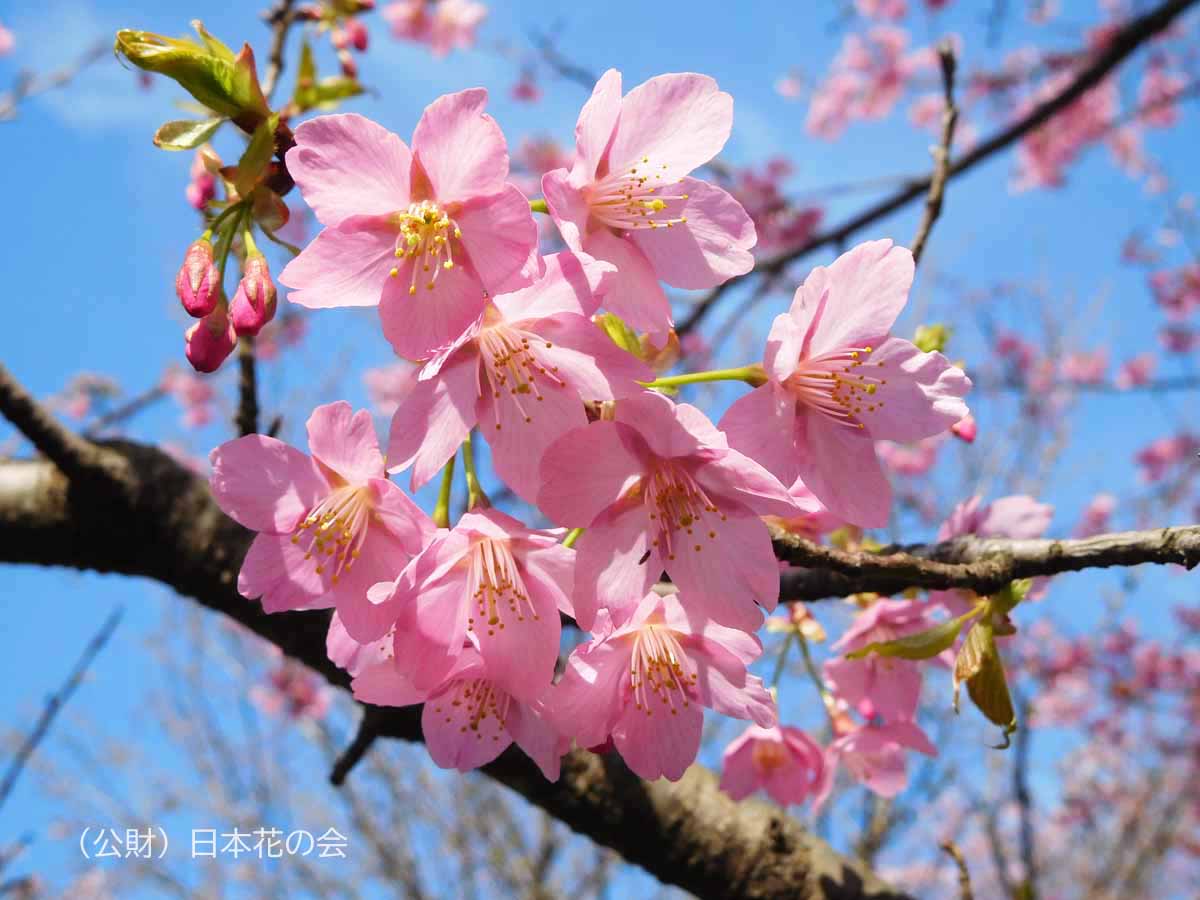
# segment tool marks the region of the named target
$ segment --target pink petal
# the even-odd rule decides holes
[[[607,607],[618,622],[622,617],[618,614],[636,606],[662,573],[662,567],[657,553],[646,554],[650,550],[645,509],[638,503],[611,507],[591,524],[576,543],[576,588],[574,600],[577,624],[587,631],[594,625],[597,608]]]
[[[587,253],[616,267],[617,273],[603,299],[603,306],[620,317],[634,330],[648,332],[655,341],[665,336],[673,323],[669,302],[660,285],[653,266],[633,240],[620,238],[606,228],[599,228],[584,235],[582,249]]]
[[[1047,504],[1043,504],[1026,495],[1015,495],[997,499],[988,506],[976,531],[981,537],[1007,537],[1017,539],[1035,538],[1042,536],[1048,527],[1053,516],[1053,507]]]
[[[254,434],[224,443],[212,451],[210,485],[215,501],[227,515],[251,530],[282,534],[290,533],[318,500],[330,493],[330,488],[309,456],[275,438]]]
[[[574,609],[571,601],[574,585],[575,553],[573,549],[566,548],[559,544],[552,544],[536,550],[528,551],[523,558],[527,577],[531,590],[536,583],[537,589],[553,600],[559,611],[574,618]]]
[[[354,413],[349,403],[344,400],[316,407],[306,424],[310,450],[315,458],[350,484],[365,484],[372,478],[378,478],[384,474],[383,458],[378,446],[378,439],[370,412],[363,410]]]
[[[329,595],[336,603],[339,616],[349,636],[362,643],[368,643],[382,638],[396,621],[400,613],[401,600],[382,592],[371,593],[371,588],[378,583],[394,581],[409,557],[400,541],[385,529],[375,528],[370,530],[361,547],[361,554],[349,569],[344,569],[338,574],[336,583],[332,582],[332,576],[328,571]]]
[[[699,409],[689,404],[678,404],[658,392],[645,390],[637,394],[623,399],[616,406],[615,421],[634,429],[655,456],[665,459],[693,456],[707,447],[727,449],[726,439]]]
[[[674,709],[662,701],[658,693],[647,692],[649,710],[637,710],[632,701],[627,702],[612,731],[615,746],[631,770],[644,779],[651,780],[663,777],[675,782],[681,778],[698,753],[703,722],[702,706],[693,702],[686,706],[677,703]]]
[[[694,476],[717,506],[722,507],[730,503],[740,505],[760,515],[795,516],[799,511],[794,500],[779,479],[752,459],[734,449],[720,453],[694,470]]]
[[[388,636],[382,639],[364,644],[354,640],[348,633],[336,612],[332,616],[326,642],[327,655],[332,662],[352,675],[357,676],[370,667],[381,662],[390,661],[392,654],[392,638]]]
[[[261,598],[264,610],[269,613],[290,610],[320,608],[333,605],[325,599],[325,587],[312,562],[304,558],[305,549],[292,543],[290,536],[265,534],[256,535],[242,564],[238,578],[238,590],[241,595],[251,599]]]
[[[575,129],[576,143],[576,160],[573,175],[582,182],[592,180],[611,140],[621,114],[622,84],[621,72],[610,68],[597,81],[589,98],[581,109]]]
[[[547,714],[554,725],[562,734],[574,737],[580,746],[591,747],[604,743],[619,712],[618,706],[622,682],[630,665],[630,650],[628,644],[606,641],[597,641],[576,648],[568,659],[563,677],[547,696]]]
[[[716,538],[701,533],[676,537],[679,546],[673,547],[675,560],[668,555],[664,564],[673,581],[679,588],[681,601],[699,616],[706,616],[720,623],[752,632],[762,625],[762,614],[757,603],[769,612],[777,606],[779,592],[779,571],[766,528],[760,519],[742,510],[726,509],[723,521],[708,516],[704,520]]]
[[[287,169],[322,225],[335,225],[354,215],[384,215],[406,208],[410,202],[409,179],[412,157],[409,149],[399,137],[371,120],[357,114],[322,115],[299,125],[295,131],[296,145],[286,153]]]
[[[432,690],[443,680],[463,652],[463,644],[467,631],[468,606],[465,581],[459,576],[418,583],[414,589],[412,580],[402,575],[397,584],[396,597],[397,615],[394,648],[397,665],[411,678],[417,689]]]
[[[798,453],[794,440],[796,411],[795,400],[775,384],[767,384],[751,391],[734,402],[720,420],[719,428],[727,434],[730,445],[741,453],[759,463],[782,483],[789,485],[794,483],[799,474]]]
[[[288,295],[289,301],[311,309],[351,306],[375,306],[379,304],[390,271],[394,264],[395,230],[377,218],[356,216],[345,220],[337,226],[325,228],[279,275],[280,282],[293,289]]]
[[[418,273],[415,293],[410,294],[411,274],[415,262],[409,261],[400,266],[398,276],[385,278],[381,288],[379,312],[384,335],[399,356],[415,360],[427,358],[444,345],[454,340],[474,324],[486,305],[485,287],[470,266],[462,265],[440,270],[435,282],[424,281],[425,273]]]
[[[708,643],[705,652],[690,654],[698,676],[697,689],[702,703],[720,714],[740,719],[749,720],[764,728],[774,727],[778,720],[776,703],[760,678],[749,674],[744,665],[731,654]]]
[[[962,399],[972,385],[964,373],[939,353],[924,353],[906,340],[888,337],[869,357],[873,377],[886,380],[886,384],[880,384],[874,398],[877,409],[861,413],[859,417],[873,438],[911,442],[943,432],[965,416],[969,410]]]
[[[352,690],[355,698],[362,702],[383,706],[407,706],[425,702],[428,696],[428,692],[417,690],[409,679],[396,668],[394,661],[390,659],[368,667],[352,680]]]
[[[618,346],[589,319],[582,315],[560,314],[533,324],[529,327],[538,337],[554,346],[536,348],[536,355],[542,364],[558,368],[558,373],[584,400],[604,400],[639,395],[646,389],[639,383],[654,380],[654,374],[646,364]]]
[[[817,354],[841,348],[877,345],[888,333],[906,302],[913,278],[914,266],[910,252],[885,239],[861,244],[840,256],[830,267],[816,267],[796,293],[790,313],[802,331],[807,331],[824,293],[829,292],[829,309],[812,339],[810,354]]]
[[[797,419],[797,444],[801,451],[799,456],[800,476],[804,483],[832,514],[848,522],[865,527],[881,527],[887,524],[891,506],[891,489],[876,455],[873,442],[865,431],[825,419],[817,414],[802,412]]]
[[[587,527],[644,475],[645,465],[633,448],[637,437],[629,426],[601,421],[568,432],[548,447],[541,461],[540,474],[542,485],[538,494],[537,505],[547,517],[557,524],[572,527]]]
[[[652,78],[630,91],[623,100],[616,135],[608,155],[611,170],[619,170],[648,158],[651,170],[662,175],[664,182],[681,178],[719,153],[727,141],[733,122],[733,101],[731,96],[718,90],[716,82],[708,76],[690,73],[662,75]]]
[[[506,185],[497,193],[468,201],[454,216],[462,234],[461,241],[471,265],[490,294],[495,295],[504,287],[506,281],[529,263],[531,254],[535,254],[538,240],[537,228],[527,198],[514,186]]]
[[[387,455],[389,470],[397,471],[413,466],[411,488],[414,492],[433,478],[456,451],[477,421],[476,404],[479,394],[477,357],[465,352],[460,358],[443,368],[436,379],[418,382],[416,372],[409,373],[409,391],[400,402],[391,422]]]
[[[733,277],[744,274],[754,267],[754,256],[749,252],[756,242],[755,226],[739,202],[720,188],[696,179],[684,178],[681,182],[666,189],[673,195],[687,195],[687,200],[667,200],[667,206],[660,216],[687,219],[671,226],[637,230],[631,233],[633,239],[649,260],[659,278],[675,287],[692,290],[711,288]]]
[[[515,701],[509,708],[506,729],[518,745],[535,763],[550,782],[558,781],[561,758],[570,744],[559,736],[556,729],[529,706]]]
[[[445,690],[433,696],[422,709],[422,729],[431,758],[440,767],[468,771],[489,763],[500,755],[512,742],[511,737],[494,714],[475,721],[475,704],[463,702],[453,703],[455,686],[451,685]]]
[[[537,589],[540,585],[534,581],[525,587],[534,610],[525,608],[512,612],[506,609],[499,610],[500,621],[493,625],[477,612],[471,629],[492,680],[513,696],[525,702],[532,702],[542,695],[550,685],[558,656],[561,633],[561,627],[555,595]]]
[[[599,305],[599,295],[611,281],[615,269],[610,264],[595,260],[586,254],[563,251],[542,258],[543,268],[537,280],[528,287],[496,297],[493,302],[510,324],[529,322],[564,313],[587,317],[594,313]]]
[[[413,151],[433,187],[433,196],[441,205],[501,191],[508,175],[509,161],[504,134],[493,118],[485,113],[488,96],[486,89],[475,88],[441,96],[426,108],[413,133]]]
[[[795,372],[801,355],[805,333],[791,316],[785,313],[776,317],[768,335],[763,364],[769,378],[776,382],[784,382]]]
[[[542,191],[552,218],[559,230],[565,244],[570,250],[577,253],[582,252],[583,236],[586,231],[590,210],[580,189],[571,185],[567,169],[557,169],[543,175],[541,183]]]
[[[735,800],[741,800],[757,791],[761,786],[761,780],[753,761],[755,745],[753,741],[747,739],[751,729],[757,726],[752,726],[745,733],[728,746],[724,754],[719,787]]]
[[[540,464],[545,450],[560,437],[577,428],[587,427],[587,417],[578,393],[567,384],[543,381],[533,393],[515,394],[501,388],[499,398],[486,392],[480,405],[480,430],[492,448],[494,470],[518,496],[530,503],[535,502],[542,483]]]
[[[431,542],[436,533],[436,528],[428,516],[396,484],[380,477],[369,482],[374,494],[375,513],[384,527],[399,540],[404,552],[410,557],[415,557]]]

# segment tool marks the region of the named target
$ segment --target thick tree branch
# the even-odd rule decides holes
[[[1163,31],[1197,0],[1168,0],[1148,12],[1131,20],[1113,35],[1103,49],[1091,56],[1089,61],[1063,90],[1035,107],[1022,117],[971,149],[949,167],[948,179],[962,174],[1039,127],[1098,84],[1141,45]],[[750,273],[730,279],[712,290],[695,305],[677,330],[681,335],[695,329],[708,314],[725,292],[752,275],[780,274],[789,264],[822,247],[842,244],[853,234],[926,194],[933,180],[933,175],[914,181],[838,226],[819,233],[800,246],[761,261]]]
[[[58,565],[152,578],[239,622],[340,687],[348,687],[348,675],[328,661],[324,645],[329,616],[320,613],[264,614],[259,604],[238,596],[235,577],[252,535],[218,510],[204,481],[156,449],[132,443],[114,442],[103,445],[105,451],[124,459],[137,481],[124,506],[96,504],[94,490],[68,481],[53,465],[39,461],[0,462],[0,562]],[[695,766],[679,784],[641,782],[616,758],[575,750],[564,759],[561,781],[550,785],[521,753],[510,750],[485,771],[582,834],[611,847],[664,882],[680,885],[701,897],[728,898],[902,898],[859,864],[845,859],[776,808],[756,803],[735,803],[718,790],[714,774]],[[381,710],[377,722],[380,735],[420,741],[420,709],[412,708]]]
[[[941,589],[960,588],[990,595],[1014,580],[1093,568],[1126,567],[1149,563],[1182,565],[1190,569],[1200,562],[1200,525],[1105,534],[1079,539],[985,539],[966,537],[935,544],[884,548],[882,552],[844,551],[818,545],[780,531],[773,532],[776,555],[796,567],[781,575],[781,599],[810,601],[862,592],[894,594],[909,588]]]

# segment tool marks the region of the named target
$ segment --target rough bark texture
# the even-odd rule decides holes
[[[0,562],[53,565],[152,578],[222,614],[232,617],[340,687],[348,687],[347,675],[328,661],[324,647],[329,615],[317,612],[268,615],[236,592],[236,574],[252,535],[218,510],[203,480],[155,448],[114,441],[102,446],[106,461],[133,473],[119,496],[98,491],[95,486],[75,487],[48,461],[0,461]],[[556,784],[547,783],[529,760],[513,749],[484,771],[581,833],[612,848],[665,883],[676,884],[704,898],[794,897],[809,900],[906,897],[889,888],[860,864],[842,857],[776,808],[754,802],[736,804],[718,790],[715,775],[697,765],[678,784],[644,782],[629,772],[616,756],[574,751],[563,760],[563,776]],[[422,738],[418,707],[380,711],[374,724],[380,735],[418,741]]]

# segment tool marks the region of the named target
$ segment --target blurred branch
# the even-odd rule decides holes
[[[1129,21],[1114,33],[1104,48],[1090,57],[1090,62],[1080,70],[1065,88],[1032,109],[1027,114],[974,147],[949,167],[947,180],[962,174],[1042,125],[1099,83],[1144,43],[1163,31],[1197,0],[1167,0],[1144,14]],[[752,272],[731,279],[713,289],[697,303],[676,330],[681,335],[698,327],[724,293],[751,276],[781,273],[791,263],[822,247],[843,244],[851,235],[881,219],[927,193],[933,181],[932,175],[913,182],[838,226],[819,233],[798,247],[761,261]]]
[[[951,856],[956,865],[958,872],[960,900],[973,900],[973,894],[969,870],[965,858],[957,846],[952,841],[945,841],[939,845],[944,852]]]
[[[937,49],[942,78],[944,110],[942,116],[942,128],[940,144],[932,150],[935,164],[926,201],[924,214],[911,248],[914,264],[919,263],[933,226],[941,214],[945,190],[950,170],[950,156],[958,113],[954,98],[956,63],[953,46],[949,40],[943,40]]]
[[[18,107],[24,100],[67,85],[86,68],[107,54],[111,46],[111,40],[105,38],[96,43],[74,62],[42,76],[26,71],[19,72],[13,88],[0,96],[0,122],[15,120]]]
[[[295,0],[278,0],[269,11],[263,15],[272,30],[272,40],[268,55],[262,87],[265,96],[270,100],[284,67],[284,52],[288,33],[297,16],[293,8]]]
[[[156,385],[122,404],[95,418],[83,431],[83,436],[90,439],[111,426],[122,423],[136,415],[166,396],[166,390],[160,385]]]
[[[235,423],[240,437],[256,433],[258,429],[259,408],[257,394],[257,382],[255,348],[255,338],[245,334],[239,340],[238,352],[239,368],[239,403]]]
[[[79,686],[94,660],[112,636],[123,615],[123,607],[118,607],[105,620],[89,642],[66,680],[56,693],[49,697],[35,726],[19,749],[0,783],[0,808],[4,805],[26,764],[48,733],[55,718]]]

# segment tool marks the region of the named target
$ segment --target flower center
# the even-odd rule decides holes
[[[803,404],[829,418],[855,428],[864,429],[863,416],[884,407],[880,389],[887,385],[887,380],[877,376],[886,363],[871,363],[869,358],[874,349],[868,346],[861,348],[847,348],[800,360],[797,369],[783,384]]]
[[[433,290],[440,271],[453,269],[454,265],[452,243],[463,236],[457,224],[437,203],[426,200],[410,204],[406,211],[395,214],[392,219],[398,229],[394,255],[404,265],[412,263],[409,295],[416,295],[418,280],[424,280],[427,290]],[[389,275],[394,278],[399,277],[400,266],[391,268]]]
[[[432,708],[436,714],[447,714],[444,719],[448,724],[457,716],[463,723],[460,727],[460,733],[474,732],[478,740],[482,740],[490,727],[492,741],[500,741],[510,704],[510,695],[494,688],[492,682],[482,679],[456,681],[451,694],[438,700]],[[446,709],[447,703],[452,709]]]
[[[477,340],[486,375],[495,399],[499,399],[505,392],[509,394],[526,423],[532,423],[534,406],[543,400],[543,387],[565,387],[565,381],[558,376],[558,366],[546,366],[536,355],[540,344],[546,349],[552,348],[552,343],[501,323],[484,327]],[[495,428],[502,427],[498,421]]]
[[[791,761],[790,755],[782,743],[772,740],[760,740],[755,742],[752,751],[752,763],[756,771],[763,776],[768,776],[779,770],[787,767]]]
[[[323,575],[329,568],[332,572],[332,583],[336,585],[341,574],[349,571],[360,554],[360,550],[368,532],[373,510],[370,488],[364,486],[346,485],[335,490],[327,496],[300,522],[291,538],[292,544],[298,544],[306,537],[309,543],[304,559],[316,559],[316,574]]]
[[[484,537],[471,550],[468,588],[475,606],[474,615],[468,616],[468,630],[473,630],[479,622],[486,628],[488,636],[505,628],[505,619],[522,623],[529,617],[536,621],[540,618],[525,589],[515,560],[506,542]]]
[[[672,216],[673,212],[680,212],[684,202],[688,200],[688,194],[663,194],[659,190],[668,184],[666,177],[667,164],[654,165],[648,157],[643,157],[641,161],[614,171],[597,181],[589,188],[587,197],[592,215],[603,224],[618,230],[652,229],[686,223],[688,218],[683,215]],[[673,209],[667,208],[670,201],[678,201]]]
[[[644,625],[637,633],[631,658],[630,685],[636,708],[652,716],[651,702],[655,699],[673,715],[677,715],[679,706],[688,707],[695,696],[695,687],[698,677],[682,649],[673,631],[660,625]]]
[[[685,548],[690,543],[695,553],[702,550],[702,543],[694,542],[696,531],[707,532],[708,540],[716,540],[717,532],[711,527],[716,517],[725,522],[725,516],[690,475],[676,466],[667,463],[656,468],[650,476],[644,492],[644,501],[648,508],[652,527],[658,526],[658,535],[650,542],[671,561],[676,558],[677,544]]]

